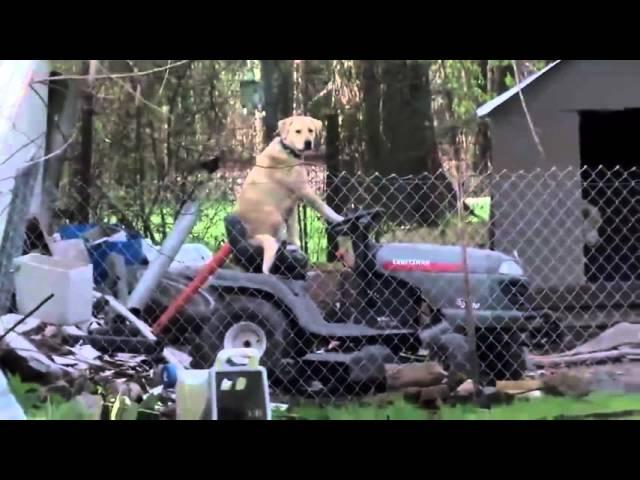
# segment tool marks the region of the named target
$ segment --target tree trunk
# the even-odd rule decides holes
[[[476,132],[474,146],[474,170],[480,174],[484,174],[489,173],[491,161],[491,147],[490,134],[488,122],[484,119],[479,119]],[[478,60],[483,82],[482,89],[485,94],[490,94],[489,87],[489,71],[488,60]]]
[[[381,121],[380,113],[381,97],[381,84],[378,74],[378,60],[361,60],[363,105],[364,110],[365,148],[366,156],[365,165],[372,166],[367,170],[374,170],[380,165],[382,154]]]
[[[309,116],[310,99],[312,75],[312,60],[303,60],[301,71],[302,83],[302,113]]]
[[[429,77],[429,66],[427,62],[421,61],[392,60],[384,62],[383,75],[385,90],[383,97],[383,131],[388,147],[388,158],[383,162],[379,162],[381,174],[395,173],[399,175],[419,174],[425,172],[434,173],[440,168],[437,150],[431,107],[431,95]]]
[[[327,193],[326,198],[327,204],[338,213],[342,214],[345,209],[339,200],[346,200],[344,193],[337,180],[340,173],[339,168],[339,142],[340,144],[339,118],[337,114],[332,114],[327,116],[326,123],[326,161],[327,171],[325,189]],[[336,236],[327,231],[327,242],[328,246],[327,257],[327,262],[334,262],[337,260],[338,240]]]
[[[425,61],[384,61],[383,74],[384,89],[382,110],[383,120],[382,129],[386,146],[385,161],[379,161],[377,170],[384,175],[395,174],[402,176],[428,174],[423,181],[412,181],[405,185],[406,194],[400,199],[394,200],[396,210],[402,207],[405,221],[412,224],[417,221],[425,225],[438,224],[441,217],[449,212],[455,203],[451,184],[443,173],[438,155],[431,104],[431,94],[429,74],[429,63]],[[398,194],[397,190],[390,187],[392,193]]]
[[[92,183],[92,158],[93,136],[94,103],[93,82],[92,78],[95,73],[95,60],[85,60],[82,64],[82,68],[81,75],[88,76],[81,95],[81,99],[80,152],[73,167],[73,177],[75,184],[76,202],[75,214],[77,222],[84,223],[89,223],[90,219],[90,209],[91,199],[90,190]]]
[[[157,139],[155,127],[152,119],[147,120],[150,133],[150,143],[155,163],[156,177],[154,198],[149,209],[154,210],[159,203],[162,203],[164,181],[166,177],[165,170],[165,165],[160,154]],[[160,208],[161,231],[162,239],[166,238],[167,232],[167,225],[164,213],[164,208]],[[151,241],[155,244],[156,240],[151,236]]]
[[[135,119],[135,142],[134,153],[136,160],[136,171],[137,183],[136,187],[138,200],[138,205],[144,235],[155,242],[153,233],[147,212],[145,195],[146,191],[146,169],[144,153],[144,146],[142,133],[143,125],[143,104],[139,101],[138,96],[142,95],[142,79],[137,77],[131,77],[131,85],[136,94]]]
[[[183,83],[191,67],[188,63],[182,71],[176,75],[176,84],[173,92],[167,103],[168,107],[168,114],[166,117],[166,163],[165,167],[166,177],[173,179],[176,175],[176,170],[175,159],[176,149],[174,149],[174,137],[178,137],[176,120],[180,120],[175,116],[178,105],[178,101],[182,92]]]
[[[264,112],[263,123],[264,133],[263,142],[264,146],[269,144],[277,131],[278,115],[277,107],[276,78],[276,68],[274,60],[260,60],[261,69],[261,73],[264,95]]]
[[[305,112],[305,102],[304,87],[305,81],[304,76],[305,60],[293,60],[293,113],[296,115],[303,115]]]
[[[51,155],[58,151],[69,141],[77,124],[77,107],[78,107],[76,82],[69,80],[54,80],[60,74],[52,71],[48,92],[47,131],[45,155]],[[43,177],[44,181],[43,188],[42,213],[40,220],[45,233],[52,234],[51,228],[51,221],[58,198],[60,185],[64,172],[64,165],[69,159],[69,147],[54,155],[43,165]]]
[[[487,60],[478,60],[479,68],[481,73],[482,83],[481,87],[483,91],[483,92],[487,93],[488,91],[488,70],[489,66],[488,65],[489,61]]]
[[[509,89],[507,85],[506,80],[509,75],[513,76],[514,74],[513,69],[511,65],[494,65],[489,67],[488,80],[489,93],[493,96],[499,95]]]
[[[293,96],[292,113],[295,115],[304,115],[304,95],[303,91],[304,85],[304,77],[303,73],[305,60],[292,60],[292,98]],[[298,220],[299,236],[304,254],[309,255],[308,238],[308,206],[300,203],[295,214],[298,215]]]
[[[293,107],[293,100],[292,81],[293,79],[292,62],[288,61],[268,60],[261,60],[261,75],[263,84],[265,103],[264,130],[264,142],[265,146],[269,144],[274,137],[277,131],[278,120],[292,115]]]
[[[514,75],[513,67],[510,65],[489,65],[489,62],[485,60],[480,60],[480,67],[484,80],[484,91],[491,99],[503,93],[509,88],[506,82],[508,75]],[[481,174],[486,173],[490,170],[491,160],[491,142],[489,126],[487,120],[481,119],[478,124],[475,137],[475,153],[474,157],[475,170]]]
[[[444,60],[440,60],[439,65],[445,87],[444,95],[446,102],[445,119],[449,124],[446,137],[448,142],[451,147],[451,160],[456,162],[460,161],[460,151],[458,139],[459,128],[456,122],[456,116],[454,112],[454,100],[452,90],[447,86],[450,85]]]
[[[278,80],[277,90],[278,104],[278,110],[280,119],[290,117],[293,113],[293,61],[282,60],[277,62]]]

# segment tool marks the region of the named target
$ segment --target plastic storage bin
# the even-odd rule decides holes
[[[35,317],[47,323],[61,325],[71,325],[90,321],[92,317],[93,268],[91,264],[84,264],[75,261],[36,254],[31,254],[15,259],[16,270],[14,277],[18,312],[25,315],[53,292],[54,297],[35,313]]]

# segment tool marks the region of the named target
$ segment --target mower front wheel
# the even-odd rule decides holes
[[[271,302],[250,296],[228,295],[217,302],[210,319],[191,346],[192,368],[212,368],[217,355],[225,346],[225,337],[233,348],[254,348],[263,352],[259,363],[266,368],[270,379],[288,381],[292,372],[290,360],[293,356],[289,343],[295,340],[286,317]]]

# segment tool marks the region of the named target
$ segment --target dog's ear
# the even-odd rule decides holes
[[[315,131],[316,138],[317,138],[321,137],[322,133],[323,127],[322,121],[316,119],[312,119]]]
[[[281,138],[285,138],[287,135],[292,119],[291,117],[278,121],[278,132]]]
[[[314,149],[317,150],[320,148],[323,129],[323,126],[322,121],[316,119],[312,119],[313,121],[314,129],[315,133],[314,138]]]

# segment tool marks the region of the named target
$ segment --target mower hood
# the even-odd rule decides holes
[[[459,273],[463,271],[463,253],[461,245],[448,246],[429,244],[390,243],[380,246],[375,258],[379,269],[386,272],[413,272],[436,273]],[[524,276],[518,260],[511,256],[498,252],[485,249],[467,248],[467,263],[470,274],[494,274],[503,273],[515,276]]]

